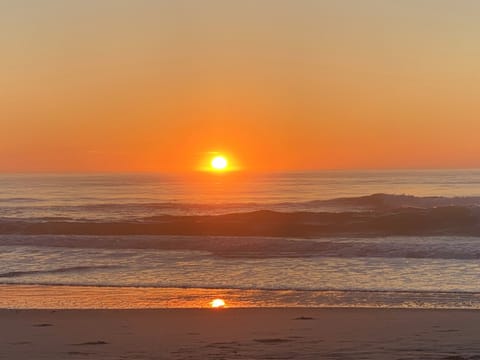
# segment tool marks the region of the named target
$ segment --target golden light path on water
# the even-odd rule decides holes
[[[150,308],[224,308],[228,298],[228,307],[268,307],[273,305],[263,301],[256,302],[256,291],[249,291],[198,289],[154,288],[111,287],[36,285],[0,285],[0,308],[25,309],[107,309]]]
[[[212,308],[222,308],[226,306],[226,304],[224,300],[222,299],[217,298],[217,299],[212,300],[211,303],[210,302]]]
[[[431,309],[435,308],[480,309],[480,294],[472,293],[463,294],[457,293],[447,296],[444,292],[439,303],[439,294],[426,292],[414,293],[392,293],[329,291],[257,290],[209,289],[156,288],[110,287],[30,285],[0,285],[0,309],[150,309],[173,308],[197,308],[212,309],[213,302],[217,300],[216,304],[221,305],[220,300],[225,302],[225,308],[280,307],[322,307],[389,308],[418,308]]]

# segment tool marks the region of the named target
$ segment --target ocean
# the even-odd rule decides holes
[[[188,174],[174,175],[150,174],[0,174],[0,308],[141,308],[208,307],[212,299],[222,297],[228,307],[351,307],[480,309],[480,170],[404,170],[400,171],[332,171],[262,174]]]

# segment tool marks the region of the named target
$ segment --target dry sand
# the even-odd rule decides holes
[[[480,312],[455,310],[394,310],[372,309],[264,309],[211,309],[122,310],[62,310],[58,311],[42,310],[0,310],[0,359],[203,359],[443,359],[480,359]]]

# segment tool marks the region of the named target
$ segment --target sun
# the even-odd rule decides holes
[[[217,175],[226,175],[230,173],[234,173],[243,170],[243,167],[240,167],[237,158],[233,154],[229,152],[217,151],[209,151],[204,153],[196,169],[199,171]]]
[[[225,301],[222,299],[218,299],[218,298],[211,301],[210,304],[212,308],[221,308],[225,307]]]
[[[227,158],[221,155],[214,156],[211,160],[210,164],[212,169],[218,171],[222,171],[227,169],[228,167],[228,162]]]

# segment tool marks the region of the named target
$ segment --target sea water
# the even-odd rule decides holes
[[[461,218],[453,232],[434,234],[407,230],[407,234],[384,235],[367,231],[350,236],[343,233],[333,233],[302,236],[302,232],[276,233],[272,237],[231,233],[221,235],[197,234],[131,233],[129,225],[141,226],[173,219],[208,216],[214,219],[225,214],[251,214],[243,226],[255,229],[256,221],[266,210],[273,214],[300,214],[302,226],[311,226],[311,214],[359,214],[376,218],[399,209],[477,208],[480,203],[480,170],[423,171],[334,171],[268,174],[183,174],[179,175],[141,174],[18,174],[0,175],[0,307],[19,308],[55,308],[204,307],[215,297],[223,297],[230,306],[386,307],[429,308],[480,308],[480,238],[473,234],[463,234]],[[103,224],[127,231],[90,231],[92,224]]]

